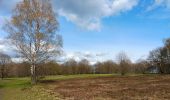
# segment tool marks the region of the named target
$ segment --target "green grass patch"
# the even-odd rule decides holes
[[[6,78],[8,79],[0,80],[0,88],[23,88],[31,86],[29,78]]]

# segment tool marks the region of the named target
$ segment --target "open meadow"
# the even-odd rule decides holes
[[[0,100],[170,100],[170,0],[0,0]]]
[[[0,81],[0,94],[1,100],[169,100],[170,98],[170,76],[168,75],[129,75],[123,76],[108,74],[85,74],[83,75],[72,75],[62,76],[64,75],[58,76],[49,76],[39,82],[38,85],[32,86],[30,84],[29,78],[11,78],[5,79]]]

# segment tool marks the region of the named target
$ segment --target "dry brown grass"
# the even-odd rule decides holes
[[[2,93],[3,93],[1,89],[0,90],[0,98],[2,98]]]
[[[62,96],[60,97],[65,99],[82,100],[170,100],[170,76],[168,75],[161,75],[163,76],[157,75],[150,75],[146,76],[123,76],[125,77],[117,76],[109,77],[93,78],[77,79],[63,80],[50,83],[49,84],[54,88],[52,88],[55,93],[58,93]]]

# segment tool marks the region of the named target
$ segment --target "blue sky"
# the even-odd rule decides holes
[[[79,60],[84,58],[88,59],[92,62],[108,60],[108,59],[115,60],[116,54],[122,51],[126,52],[130,58],[134,61],[141,58],[146,58],[150,50],[159,47],[163,45],[162,40],[170,36],[170,0],[85,0],[87,1],[81,0],[52,0],[54,8],[54,11],[58,13],[58,20],[60,24],[60,28],[59,32],[63,37],[64,43],[64,47],[65,55],[61,58],[66,59],[73,58]],[[11,9],[15,7],[15,3],[22,0],[11,0],[11,2],[7,2],[7,0],[0,0],[0,28],[3,24],[5,19],[10,19],[11,13]],[[1,28],[0,31],[0,39],[2,42],[6,34]],[[6,47],[1,44],[0,46],[0,50],[7,51]]]

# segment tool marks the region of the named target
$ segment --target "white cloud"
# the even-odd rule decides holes
[[[10,44],[9,40],[2,38],[0,38],[0,52],[6,53],[7,54],[12,57],[15,57],[17,55],[15,54],[17,53],[13,52],[14,48],[14,46]]]
[[[123,12],[131,10],[132,8],[138,4],[138,0],[84,0],[53,0],[55,8],[59,13],[59,15],[64,16],[67,20],[72,22],[81,27],[90,30],[100,30],[101,26],[101,20],[102,18],[112,16],[120,13]]]
[[[149,11],[156,9],[158,7],[164,7],[170,9],[170,0],[154,0],[153,4],[146,9]]]
[[[8,47],[6,45],[6,40],[1,38],[0,39],[0,51],[6,52],[7,50],[8,52]]]
[[[54,6],[54,10],[58,11],[58,12],[60,16],[64,16],[67,20],[74,23],[78,26],[85,29],[92,30],[100,30],[102,25],[101,22],[102,18],[103,18],[115,15],[120,13],[123,12],[131,10],[132,8],[138,4],[138,0],[52,0],[53,6]],[[17,3],[23,0],[10,0],[10,2],[6,0],[0,0],[0,14],[7,15],[5,14],[9,15],[14,7],[15,7],[16,3]]]
[[[111,54],[110,53],[98,52],[93,53],[95,52],[84,51],[86,52],[65,52],[65,53],[62,57],[58,59],[58,61],[63,62],[67,61],[71,59],[73,59],[79,62],[80,61],[84,59],[87,59],[90,63],[91,64],[95,64],[97,62],[102,62],[108,60],[113,60],[109,57],[107,57]]]

